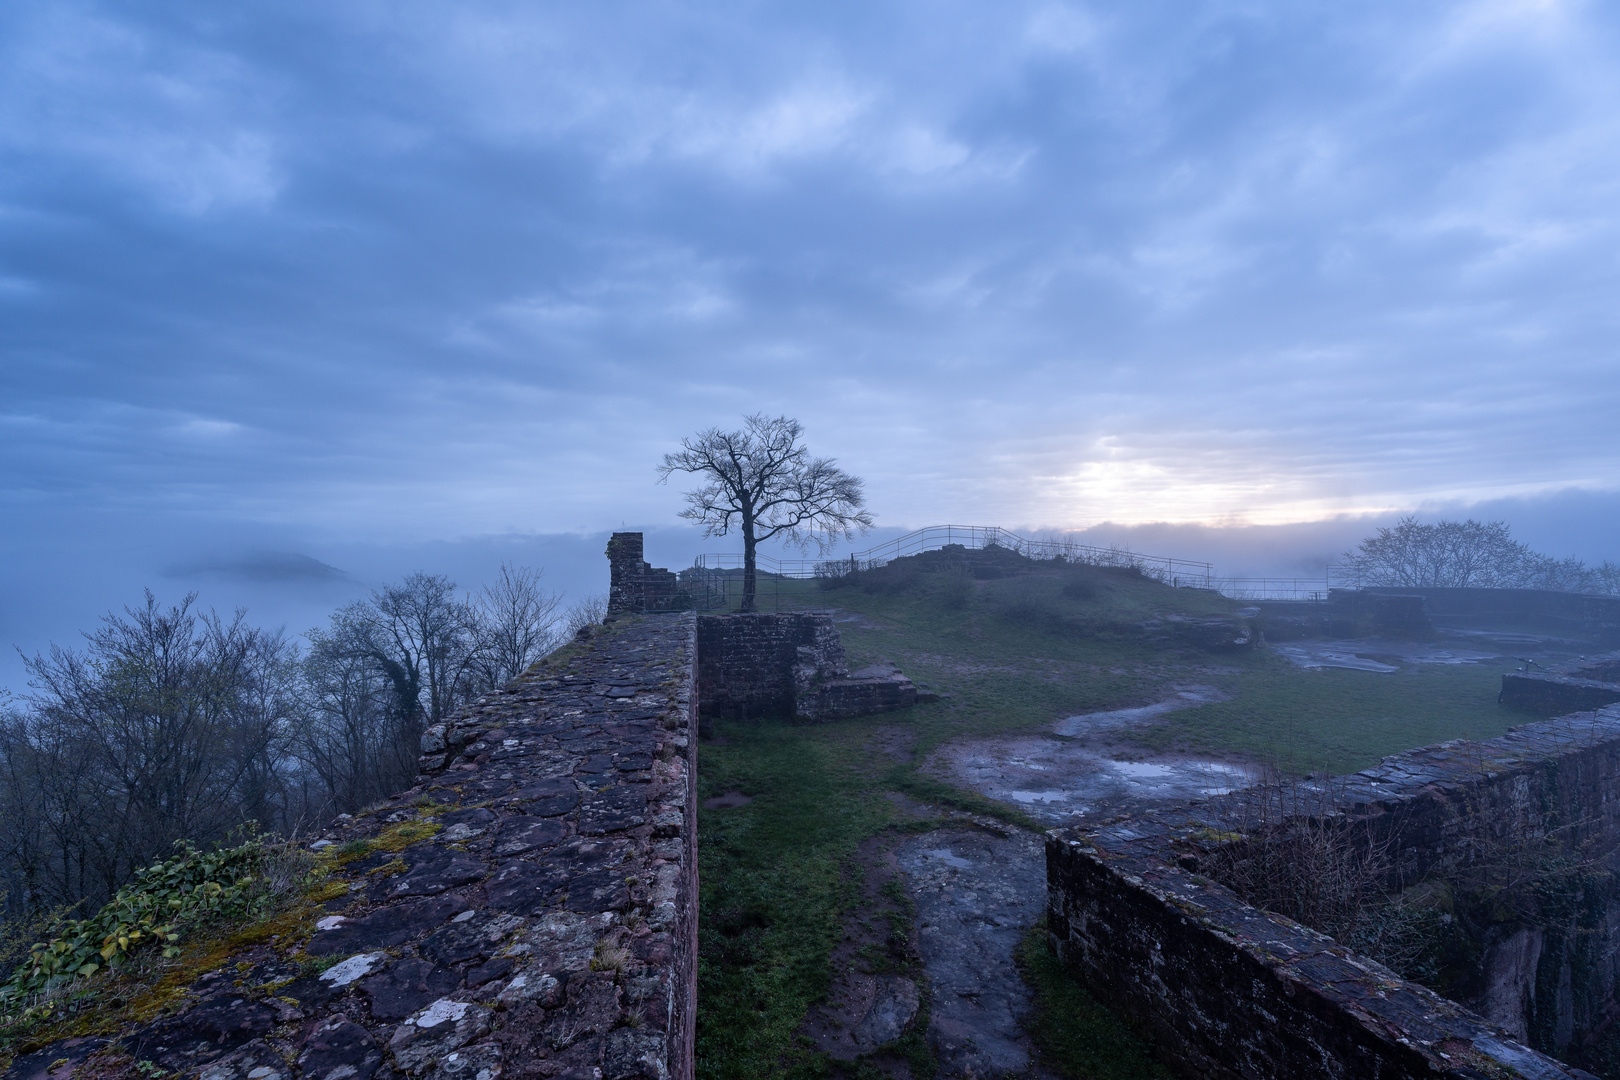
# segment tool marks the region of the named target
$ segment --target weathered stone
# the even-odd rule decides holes
[[[486,887],[486,903],[492,909],[524,915],[541,913],[546,909],[552,896],[569,881],[570,874],[568,865],[554,863],[514,862],[502,868]]]
[[[621,1028],[609,1033],[605,1043],[602,1066],[602,1080],[669,1080],[667,1038],[663,1032]]]
[[[527,853],[536,849],[554,846],[565,837],[567,830],[565,823],[553,817],[528,816],[513,816],[502,821],[496,836],[494,854],[502,859]]]
[[[75,1037],[52,1042],[38,1051],[15,1058],[4,1075],[5,1080],[67,1080],[78,1064],[107,1044],[108,1039]]]
[[[499,1045],[486,1043],[467,1047],[450,1052],[440,1059],[428,1075],[430,1080],[497,1080],[502,1074],[502,1052]]]
[[[512,957],[498,957],[467,969],[466,982],[469,988],[475,988],[505,976],[512,970],[516,962]]]
[[[648,796],[633,786],[616,786],[592,796],[581,805],[579,830],[582,835],[597,835],[629,829],[646,823]]]
[[[488,1033],[492,1016],[490,1010],[479,1005],[443,998],[432,1003],[398,1027],[390,1041],[389,1048],[397,1066],[411,1075],[419,1075],[445,1055]]]
[[[380,1020],[400,1020],[415,1013],[435,1000],[453,993],[460,986],[461,978],[455,971],[422,959],[406,959],[393,964],[383,973],[364,979],[358,988],[369,1004],[371,1017]]]
[[[279,1053],[262,1039],[256,1039],[206,1065],[200,1072],[199,1080],[290,1080],[292,1071]]]
[[[462,852],[436,845],[423,845],[407,852],[404,857],[409,869],[403,874],[388,880],[384,892],[390,898],[432,895],[479,880],[487,874],[487,868],[481,861]]]
[[[175,1069],[207,1061],[223,1052],[270,1033],[276,1021],[276,1011],[264,1004],[235,995],[222,995],[198,1003],[180,1014],[152,1025],[130,1040],[131,1054],[138,1060],[150,1060],[166,1068]]]
[[[381,1064],[382,1054],[376,1042],[364,1027],[351,1022],[341,1013],[328,1017],[316,1026],[305,1041],[297,1063],[304,1080],[368,1080]]]
[[[426,939],[420,947],[423,955],[442,964],[458,966],[474,960],[482,960],[497,951],[511,934],[523,925],[523,920],[512,915],[496,911],[470,911],[458,917]]]
[[[438,897],[433,899],[390,905],[359,918],[329,917],[324,919],[305,951],[312,955],[321,956],[395,947],[438,925],[467,906],[465,901],[455,897]]]
[[[552,817],[570,812],[579,805],[580,795],[572,780],[567,778],[553,778],[524,786],[509,796],[509,801],[524,803],[524,813],[538,817]]]

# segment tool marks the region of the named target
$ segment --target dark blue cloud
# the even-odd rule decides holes
[[[0,526],[22,544],[40,516],[87,514],[242,536],[232,553],[294,550],[351,570],[331,546],[418,544],[493,534],[581,532],[673,519],[680,493],[651,485],[651,465],[685,432],[759,409],[797,414],[821,450],[866,476],[879,519],[891,525],[970,520],[1042,527],[1169,521],[1280,523],[1616,486],[1616,218],[1620,101],[1614,10],[1594,3],[917,3],[886,5],[384,3],[63,3],[12,5],[0,13]]]

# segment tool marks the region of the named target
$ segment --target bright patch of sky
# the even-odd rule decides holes
[[[56,535],[93,563],[137,533],[159,547],[275,550],[388,565],[358,550],[673,524],[680,489],[653,485],[652,465],[686,433],[757,411],[798,416],[816,448],[866,478],[878,520],[891,528],[951,521],[1052,528],[1157,522],[1272,525],[1619,488],[1620,14],[1603,3],[948,2],[873,4],[397,2],[109,3],[31,0],[0,11],[0,545],[33,554],[2,576],[15,620],[74,569]],[[158,566],[136,561],[91,611],[130,600]]]

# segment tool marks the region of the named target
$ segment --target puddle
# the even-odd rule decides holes
[[[1382,673],[1397,672],[1402,664],[1467,664],[1495,660],[1496,654],[1462,649],[1434,647],[1420,643],[1372,639],[1294,643],[1273,645],[1274,651],[1300,667],[1308,669],[1337,668]]]
[[[747,805],[753,801],[753,797],[733,791],[704,800],[702,804],[704,808],[711,809],[734,808]]]
[[[935,848],[921,850],[922,856],[939,860],[950,866],[960,869],[965,869],[973,866],[972,862],[956,855],[947,848]]]
[[[1213,687],[1203,686],[1187,686],[1176,692],[1175,696],[1154,704],[1139,707],[1070,716],[1057,721],[1053,729],[1056,734],[1073,738],[1137,725],[1175,711],[1224,700],[1225,696]]]
[[[1138,762],[1110,760],[1105,764],[1129,784],[1134,784],[1151,794],[1157,794],[1160,789],[1172,789],[1179,793],[1191,786],[1204,796],[1226,794],[1252,783],[1254,778],[1250,771],[1240,766],[1210,761]]]
[[[997,740],[977,740],[946,744],[928,758],[925,771],[949,781],[971,787],[991,798],[1018,805],[1033,817],[1051,824],[1069,824],[1081,816],[1108,812],[1146,801],[1182,801],[1224,794],[1254,783],[1259,777],[1245,765],[1200,758],[1163,756],[1145,760],[1121,760],[1071,741],[1042,736],[1023,736]]]

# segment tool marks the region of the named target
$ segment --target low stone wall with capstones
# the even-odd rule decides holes
[[[279,933],[222,957],[160,1019],[111,1037],[54,1044],[14,1061],[10,1077],[64,1080],[71,1076],[229,1080],[483,1080],[560,1077],[569,1080],[688,1080],[692,1074],[697,904],[695,846],[695,627],[690,614],[623,618],[426,734],[419,784],[363,815],[341,819],[313,845],[335,868],[324,894],[341,893]]]
[[[1579,934],[1578,950],[1555,951],[1548,934],[1532,960],[1485,1002],[1503,1012],[1487,1019],[1288,919],[1256,908],[1200,872],[1222,845],[1267,842],[1254,805],[1268,794],[1252,789],[1190,807],[1123,818],[1091,830],[1048,833],[1048,926],[1055,951],[1098,997],[1151,1029],[1161,1050],[1192,1077],[1579,1077],[1588,1076],[1520,1043],[1525,1036],[1567,1046],[1571,1031],[1600,1025],[1615,994],[1620,957],[1620,911],[1607,910]],[[1390,843],[1392,887],[1453,870],[1500,847],[1548,835],[1610,868],[1620,836],[1620,706],[1522,726],[1494,740],[1443,744],[1393,756],[1374,769],[1291,792],[1295,808],[1313,815],[1341,815],[1350,831]],[[1572,994],[1556,992],[1548,1003],[1537,1000],[1546,984],[1566,991],[1586,981],[1587,1014],[1574,1016]]]
[[[1502,703],[1537,710],[1567,712],[1597,709],[1620,702],[1620,652],[1588,657],[1547,668],[1534,667],[1529,670],[1504,674],[1499,699]]]

